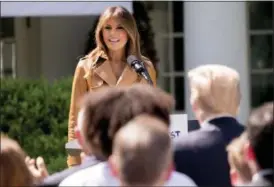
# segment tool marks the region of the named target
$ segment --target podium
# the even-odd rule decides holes
[[[77,139],[70,141],[65,144],[65,148],[67,152],[70,156],[79,156],[81,152],[81,146],[79,144]]]
[[[199,129],[199,124],[197,120],[188,120],[187,115],[188,114],[171,114],[170,117],[171,121],[170,128],[170,136],[174,141],[184,134],[186,134],[191,131],[198,129]],[[80,155],[81,151],[81,147],[76,139],[75,140],[69,141],[65,146],[66,149],[68,154],[72,156],[76,156]]]

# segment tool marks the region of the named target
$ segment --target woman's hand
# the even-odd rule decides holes
[[[25,162],[29,170],[33,176],[35,184],[37,184],[41,183],[44,179],[46,177],[49,175],[43,158],[42,157],[38,157],[35,161],[35,159],[31,159],[28,155],[25,160]]]
[[[83,163],[86,157],[86,154],[83,152],[82,151],[80,155],[81,159],[81,163]]]

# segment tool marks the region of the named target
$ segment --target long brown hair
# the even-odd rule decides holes
[[[26,155],[17,142],[13,140],[2,134],[1,135],[1,148],[0,161],[1,159],[0,166],[0,173],[1,175],[0,186],[15,186],[13,187],[20,186],[33,186],[34,182],[33,178],[24,160]]]
[[[105,160],[109,157],[112,152],[112,141],[117,131],[130,120],[139,115],[144,113],[154,116],[163,121],[168,125],[170,124],[170,112],[174,105],[173,97],[162,90],[145,84],[135,84],[130,87],[107,87],[101,90],[95,92],[91,92],[85,95],[82,99],[82,109],[84,110],[83,121],[81,132],[83,136],[83,141],[86,148],[99,158]]]
[[[99,56],[103,56],[108,57],[107,54],[107,47],[103,39],[102,30],[107,20],[111,19],[109,18],[114,18],[118,20],[127,33],[129,39],[126,45],[126,55],[134,55],[141,60],[142,59],[146,58],[141,55],[140,44],[140,38],[136,23],[134,18],[128,10],[123,7],[119,6],[114,6],[106,9],[101,15],[98,23],[96,28],[95,35],[96,43],[97,47],[87,55],[91,58],[91,66],[95,65],[96,61],[96,60]]]

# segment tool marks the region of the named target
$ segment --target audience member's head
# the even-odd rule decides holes
[[[169,134],[168,124],[158,118],[155,118],[148,115],[140,115],[120,129],[115,136],[112,155],[109,160],[112,172],[120,181],[122,186],[159,186],[164,185],[172,170],[172,156],[171,141]]]
[[[239,74],[233,69],[223,65],[218,65],[210,64],[200,66],[189,71],[188,75],[190,86],[190,93],[191,91],[190,101],[197,119],[202,122],[207,118],[216,115],[224,114],[233,116],[237,115],[240,102]]]
[[[247,126],[247,135],[249,143],[246,145],[245,150],[246,157],[253,175],[259,171],[264,169],[266,174],[266,171],[273,172],[273,133],[274,127],[273,129],[274,124],[273,119],[273,102],[269,102],[253,110],[249,118]],[[273,184],[273,178],[270,179]]]
[[[25,156],[26,156],[24,152],[18,144],[17,142],[9,138],[2,134],[1,135],[1,148],[0,161],[1,159],[0,166],[0,172],[1,176],[0,185],[1,187],[8,186],[32,186],[34,181],[32,176],[26,164],[25,163]]]
[[[88,94],[83,101],[83,106],[81,110],[83,111],[83,123],[81,131],[81,135],[83,138],[84,146],[89,155],[91,153],[100,159],[106,160],[112,152],[112,145],[113,139],[117,131],[130,120],[141,114],[148,114],[156,117],[163,121],[168,126],[170,122],[170,112],[173,106],[174,102],[172,97],[158,88],[155,88],[148,85],[139,85],[137,84],[131,87],[120,88],[116,87],[112,88],[108,88]]]
[[[240,137],[234,139],[227,147],[228,155],[228,159],[230,166],[230,172],[232,184],[235,186],[240,186],[246,184],[250,182],[252,177],[250,170],[244,155],[244,145],[246,144],[247,140],[247,135],[245,131]]]

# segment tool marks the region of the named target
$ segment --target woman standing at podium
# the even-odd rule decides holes
[[[70,141],[75,139],[75,128],[79,109],[78,104],[83,95],[91,91],[95,91],[107,86],[129,86],[136,83],[143,83],[147,84],[146,80],[140,76],[127,64],[126,60],[129,55],[135,55],[139,60],[143,61],[152,80],[154,86],[156,86],[156,73],[152,63],[145,57],[141,55],[139,34],[138,32],[136,23],[129,11],[122,7],[117,6],[115,7],[110,7],[103,12],[100,18],[95,32],[95,36],[97,47],[86,56],[79,61],[75,71],[72,88],[70,110],[69,114],[68,135],[68,140]],[[67,162],[68,166],[79,165],[81,162],[80,156],[70,156],[69,154]]]

